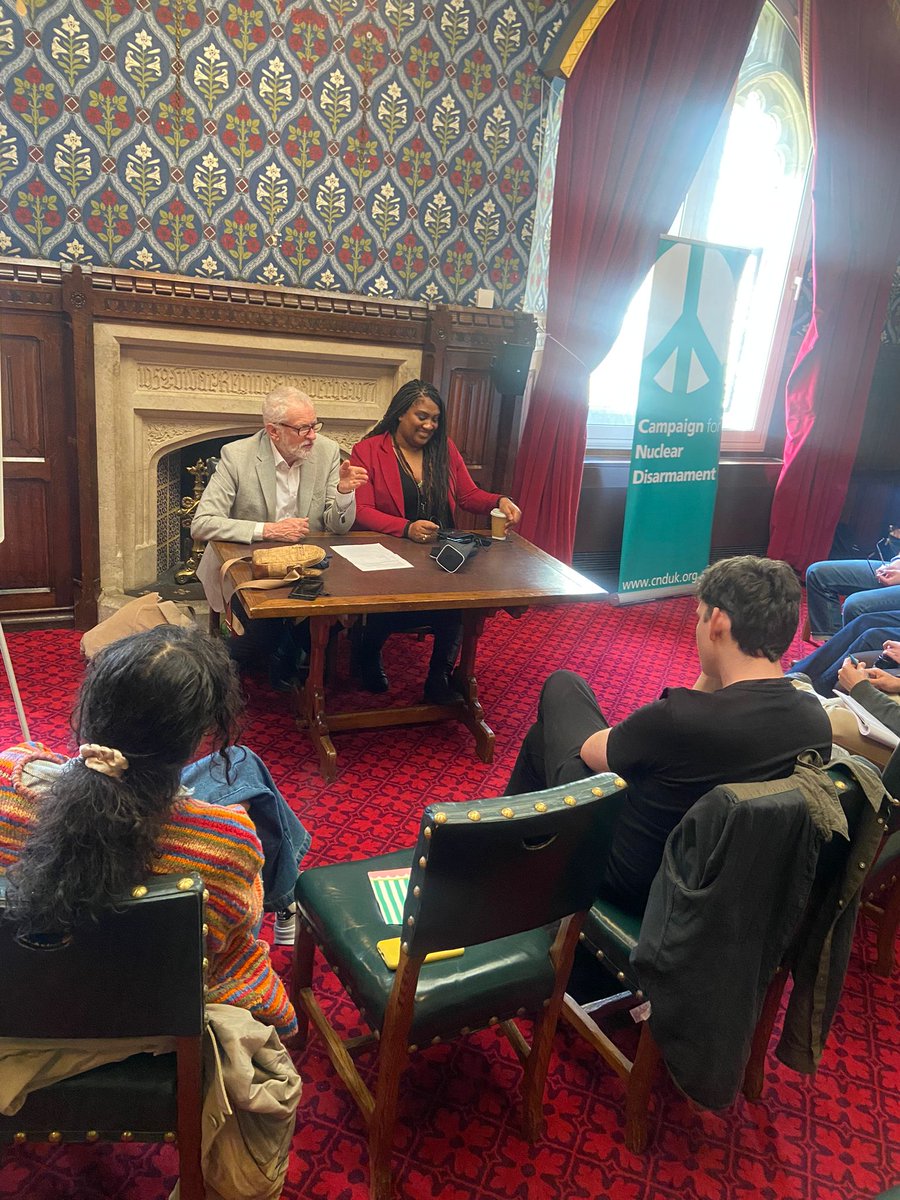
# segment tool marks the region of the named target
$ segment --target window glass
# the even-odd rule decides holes
[[[723,442],[726,447],[760,448],[764,442],[795,297],[793,285],[808,238],[806,215],[811,138],[804,100],[799,49],[796,40],[774,5],[766,2],[741,70],[732,100],[670,231],[674,235],[747,248],[753,252],[738,292],[726,371]],[[618,340],[591,377],[588,446],[630,447],[651,285],[649,274],[630,304]]]

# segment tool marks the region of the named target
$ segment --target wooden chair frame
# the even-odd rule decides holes
[[[296,1007],[299,1028],[295,1044],[302,1047],[307,1043],[309,1020],[319,1031],[332,1064],[350,1092],[367,1125],[370,1162],[370,1194],[374,1200],[389,1200],[392,1194],[390,1165],[401,1076],[415,1047],[408,1045],[418,978],[425,957],[411,957],[402,950],[382,1029],[371,1034],[342,1039],[331,1025],[313,993],[311,984],[317,942],[309,926],[298,916],[292,976],[292,999]],[[543,1116],[543,1094],[556,1027],[585,912],[580,912],[563,919],[549,953],[555,972],[554,990],[536,1019],[531,1046],[512,1019],[497,1022],[524,1066],[522,1134],[532,1143],[539,1137]],[[378,1044],[378,1072],[374,1096],[359,1074],[352,1056],[362,1049]]]

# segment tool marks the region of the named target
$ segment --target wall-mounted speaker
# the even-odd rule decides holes
[[[532,354],[532,346],[505,342],[491,364],[491,380],[493,385],[502,396],[519,396],[524,393]]]

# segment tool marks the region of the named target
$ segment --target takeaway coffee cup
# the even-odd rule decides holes
[[[505,540],[508,519],[505,513],[499,508],[495,508],[491,510],[491,535],[493,540]]]

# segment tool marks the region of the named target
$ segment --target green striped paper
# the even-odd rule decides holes
[[[370,871],[368,875],[373,891],[384,921],[389,925],[401,925],[411,871],[411,868],[399,868],[390,870]]]

